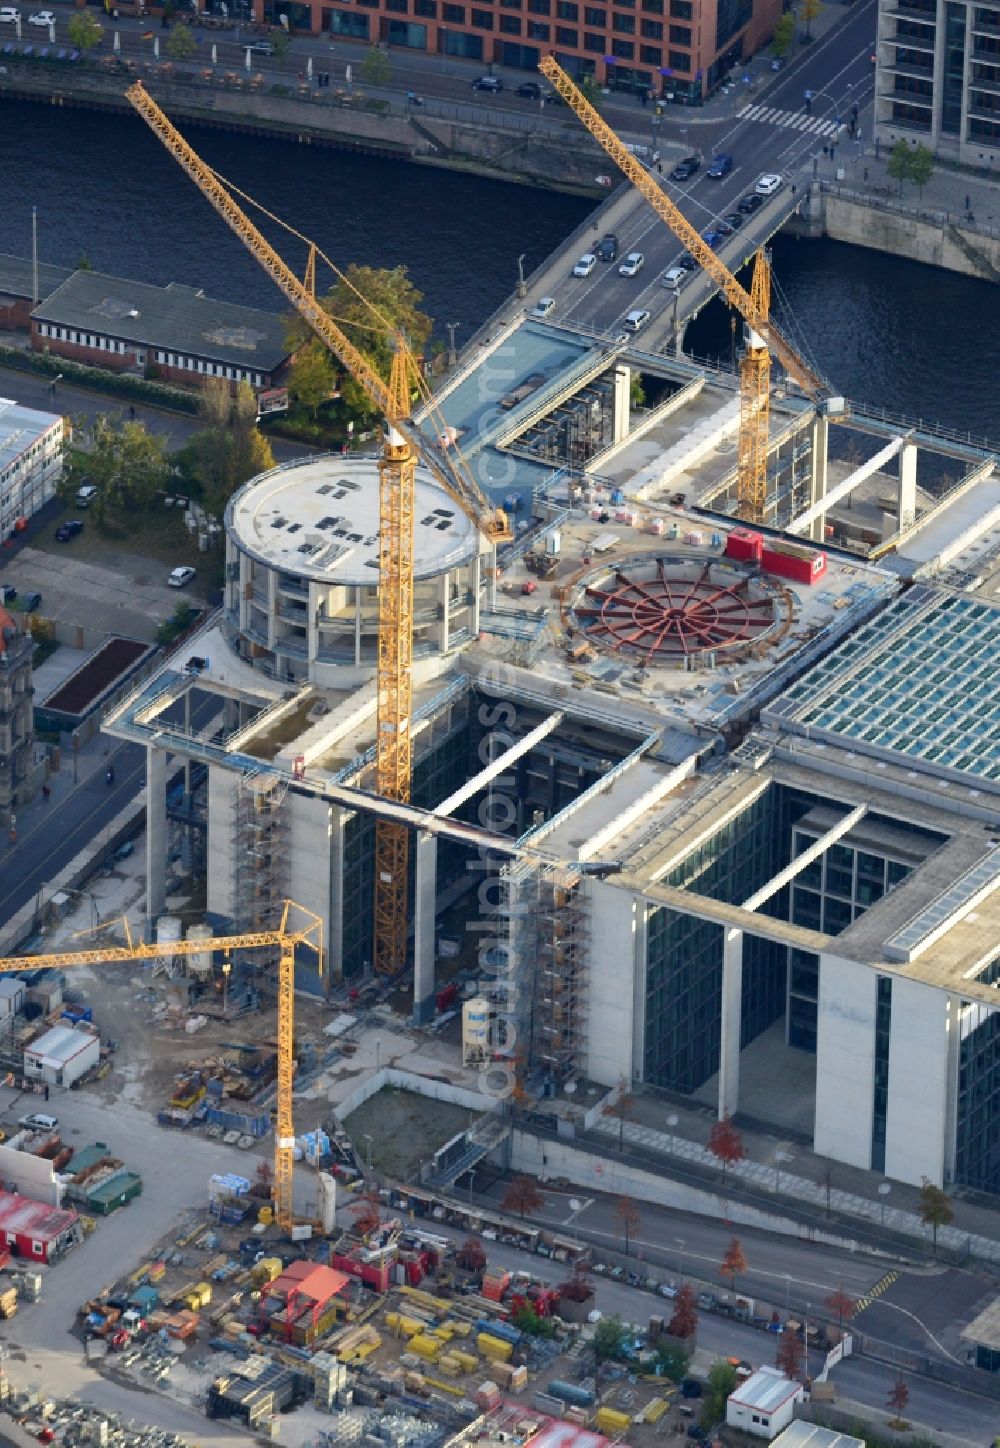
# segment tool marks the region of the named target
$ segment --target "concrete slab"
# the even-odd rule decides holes
[[[15,585],[22,597],[33,590],[42,593],[41,616],[74,626],[81,625],[107,633],[116,633],[150,642],[154,642],[158,624],[170,616],[186,595],[167,586],[168,567],[145,560],[142,573],[124,566],[119,570],[76,559],[65,553],[57,555],[26,546],[5,569],[5,580]]]
[[[749,1117],[768,1121],[779,1127],[812,1137],[814,1125],[816,1056],[784,1044],[784,1019],[771,1026],[740,1053],[740,1091],[739,1112]],[[713,1106],[718,1102],[718,1077],[716,1073],[693,1094],[694,1100]]]
[[[89,655],[89,651],[62,645],[39,666],[33,670],[33,684],[36,702],[43,700],[52,693],[83,664]]]

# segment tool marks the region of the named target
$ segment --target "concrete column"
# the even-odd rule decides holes
[[[899,458],[899,482],[897,508],[898,527],[900,531],[912,525],[916,518],[917,445],[907,441],[901,448]]]
[[[165,910],[167,859],[166,779],[167,775],[167,751],[148,744],[146,772],[146,881],[147,919],[150,923]]]
[[[468,569],[468,582],[472,597],[469,625],[471,635],[475,640],[480,630],[482,571],[484,566],[488,567],[492,579],[491,586],[491,607],[496,608],[496,553],[492,548],[485,557],[478,553],[472,560]]]
[[[413,1016],[415,1024],[426,1024],[434,1016],[435,964],[435,926],[437,847],[436,837],[426,832],[418,832],[415,837],[416,845],[414,905],[414,1001]]]
[[[631,369],[620,362],[615,368],[614,387],[613,444],[617,444],[627,436],[629,430],[630,410]]]
[[[634,926],[633,945],[633,1015],[631,1077],[632,1082],[643,1082],[645,1075],[645,1036],[648,930],[648,909],[640,899],[634,899],[633,904],[633,922]]]
[[[742,994],[743,930],[727,929],[724,936],[723,970],[720,1033],[719,1099],[718,1112],[720,1119],[726,1114],[736,1114],[739,1104],[739,1082]]]
[[[961,1044],[961,997],[949,995],[947,1001],[947,1050],[943,1155],[943,1182],[945,1187],[954,1181],[957,1146],[957,1119],[960,1076]]]
[[[441,610],[441,619],[439,629],[439,647],[442,653],[447,651],[450,632],[450,593],[452,576],[450,571],[446,571],[439,577],[439,602]]]
[[[346,824],[350,812],[336,806],[331,806],[329,812],[329,899],[327,937],[325,941],[326,954],[327,990],[337,987],[343,982],[343,931],[345,844]]]
[[[355,590],[355,667],[360,667],[362,660],[361,656],[362,648],[362,620],[363,604],[362,600],[363,590],[359,585]]]
[[[829,427],[828,418],[818,415],[814,418],[812,432],[812,451],[810,485],[810,506],[814,505],[826,497],[828,489],[828,437]],[[809,535],[813,542],[823,542],[826,514],[821,514],[814,519],[810,526]]]
[[[186,807],[190,810],[191,804],[191,784],[192,762],[190,757],[185,757],[184,766],[184,795]],[[190,735],[191,729],[191,690],[187,689],[184,695],[184,723],[185,733]]]

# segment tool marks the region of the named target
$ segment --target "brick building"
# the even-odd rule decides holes
[[[253,0],[256,18],[277,21],[277,10],[288,10],[295,28],[359,40],[533,72],[544,55],[552,54],[575,79],[591,74],[602,86],[639,93],[648,90],[681,104],[698,104],[720,84],[730,70],[765,45],[783,8],[782,0],[583,0],[320,0],[314,4],[276,5],[275,0]]]
[[[202,384],[209,378],[225,378],[234,390],[238,382],[249,382],[255,389],[270,388],[292,355],[286,341],[286,320],[280,315],[208,298],[201,290],[174,282],[163,288],[83,270],[72,273],[31,314],[31,348],[87,364],[124,371],[132,370],[180,384]]]
[[[72,275],[72,269],[39,263],[36,270],[29,259],[3,254],[0,258],[0,331],[29,331],[31,314],[38,302],[49,295]]]

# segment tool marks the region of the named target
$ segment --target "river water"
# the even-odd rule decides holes
[[[314,237],[341,266],[352,261],[382,267],[405,263],[441,336],[446,322],[459,322],[459,345],[511,292],[521,252],[528,273],[586,216],[590,202],[472,176],[324,148],[309,149],[275,140],[186,127],[186,133],[211,166],[306,235]],[[0,178],[0,252],[30,255],[32,204],[38,208],[39,259],[72,267],[85,254],[96,270],[160,284],[177,281],[200,285],[209,295],[275,310],[283,304],[272,285],[139,119],[0,101],[0,132],[6,140]],[[774,247],[775,313],[790,337],[848,397],[1000,442],[996,401],[1000,364],[1000,290],[994,285],[838,243],[777,237]],[[727,308],[713,302],[689,329],[687,344],[696,355],[731,358],[732,332]],[[303,246],[260,217],[258,223],[290,263],[301,270]]]

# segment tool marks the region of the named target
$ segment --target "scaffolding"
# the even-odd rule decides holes
[[[251,771],[238,776],[234,800],[233,825],[231,833],[233,916],[236,929],[247,931],[275,930],[280,926],[285,897],[288,893],[288,828],[283,808],[287,785],[280,777],[260,771]]]
[[[537,1062],[558,1087],[585,1069],[587,1002],[587,979],[590,935],[588,903],[579,872],[567,866],[551,866],[539,872],[538,955],[534,1011],[534,1034]]]

